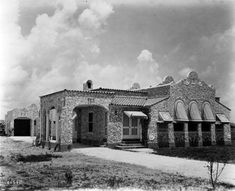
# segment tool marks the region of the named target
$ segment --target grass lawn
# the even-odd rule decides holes
[[[45,149],[33,147],[28,143],[16,141],[6,137],[1,137],[0,142],[0,188],[3,189],[17,190],[50,189],[48,188],[56,189],[63,188],[61,189],[96,188],[104,189],[131,188],[149,190],[179,190],[183,189],[194,190],[208,190],[210,186],[209,182],[203,179],[186,177],[179,175],[168,174],[157,170],[154,170],[139,166],[129,164],[110,161],[97,158],[69,152],[58,153],[54,153]],[[231,187],[228,186],[230,185],[222,184],[218,187],[222,190],[226,190]]]
[[[159,149],[154,152],[155,154],[168,156],[184,158],[199,160],[203,160],[207,161],[211,156],[216,155],[221,163],[226,156],[228,159],[228,163],[233,164],[235,164],[235,146],[212,146],[210,147],[203,147],[199,148],[195,147],[183,148],[173,148],[171,149],[167,148],[163,148]]]

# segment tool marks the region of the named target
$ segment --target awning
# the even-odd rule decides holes
[[[223,114],[216,114],[216,116],[219,120],[221,123],[230,123],[230,122],[227,117]]]
[[[204,105],[203,112],[204,121],[209,122],[215,122],[215,118],[212,111],[209,103],[207,103]]]
[[[192,104],[191,102],[189,113],[190,113],[190,117],[191,121],[200,122],[202,121],[202,119],[197,105],[194,101]]]
[[[187,116],[183,102],[179,101],[178,103],[177,101],[176,107],[176,111],[175,109],[176,115],[176,121],[189,121],[188,118],[188,116]]]
[[[167,122],[172,122],[173,120],[169,112],[159,112],[159,115],[162,121]]]
[[[147,115],[140,111],[124,111],[125,114],[129,117],[135,117],[147,119],[148,118]]]

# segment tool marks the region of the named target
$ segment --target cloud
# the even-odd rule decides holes
[[[110,70],[114,71],[110,66],[104,67],[93,64],[95,59],[100,53],[99,41],[98,36],[105,31],[106,20],[114,12],[112,7],[107,1],[91,1],[86,9],[79,15],[77,11],[78,9],[78,3],[74,0],[65,1],[59,0],[54,2],[55,9],[54,14],[50,16],[46,13],[41,14],[36,17],[35,24],[27,36],[22,36],[20,27],[18,23],[19,14],[23,1],[11,0],[13,1],[1,1],[1,9],[0,14],[2,13],[1,21],[0,25],[1,29],[0,37],[3,42],[4,46],[1,46],[1,63],[8,63],[1,66],[1,79],[0,86],[1,92],[0,103],[2,109],[1,118],[7,110],[19,107],[23,107],[33,102],[39,102],[38,97],[41,95],[67,88],[78,89],[78,85],[82,84],[83,80],[86,80],[90,73],[95,75],[98,70],[105,75]],[[91,26],[89,27],[84,27],[86,22]],[[11,75],[8,76],[3,76],[3,73]],[[30,5],[30,1],[23,6]],[[83,76],[78,79],[77,76]],[[89,62],[92,64],[84,64]],[[87,67],[86,71],[83,67]]]
[[[149,51],[145,49],[146,50],[142,50],[140,54],[137,58],[137,60],[141,63],[150,62],[148,63],[154,62],[154,59],[152,57],[152,53]]]
[[[194,70],[188,67],[185,68],[183,68],[183,69],[179,71],[179,75],[183,77],[187,77],[187,76],[189,73],[190,72]]]
[[[84,10],[80,16],[78,20],[79,23],[83,28],[96,30],[100,28],[101,26],[106,24],[106,19],[114,12],[112,6],[106,2],[104,1],[99,0],[95,1],[91,1],[90,6],[89,8]]]
[[[152,54],[149,50],[145,49],[140,52],[140,53],[137,57],[137,63],[136,68],[133,70],[134,76],[133,80],[134,79],[132,83],[136,82],[140,83],[141,87],[143,86],[144,87],[148,86],[152,84],[157,85],[155,84],[160,83],[161,79],[159,75],[159,70],[158,72],[159,66],[159,65],[157,61],[156,62],[152,55]]]

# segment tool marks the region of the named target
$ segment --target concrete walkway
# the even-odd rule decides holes
[[[161,171],[171,173],[178,173],[185,176],[192,177],[199,177],[207,179],[209,177],[207,168],[205,167],[207,163],[204,161],[191,160],[174,157],[170,157],[152,154],[145,152],[134,152],[118,150],[108,149],[110,148],[95,147],[97,148],[91,147],[93,148],[83,148],[73,149],[72,152],[81,153],[87,155],[114,161],[127,163],[144,166],[149,168],[161,170]],[[227,164],[218,181],[226,182],[235,185],[235,164]]]
[[[36,136],[11,136],[8,138],[10,138],[15,141],[20,141],[30,143],[34,142],[32,141],[36,139]]]

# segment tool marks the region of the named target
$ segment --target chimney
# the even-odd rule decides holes
[[[220,102],[220,97],[215,97],[215,100],[218,102]]]
[[[93,84],[92,80],[87,80],[87,82],[83,84],[83,90],[86,91],[94,89],[93,88]]]

